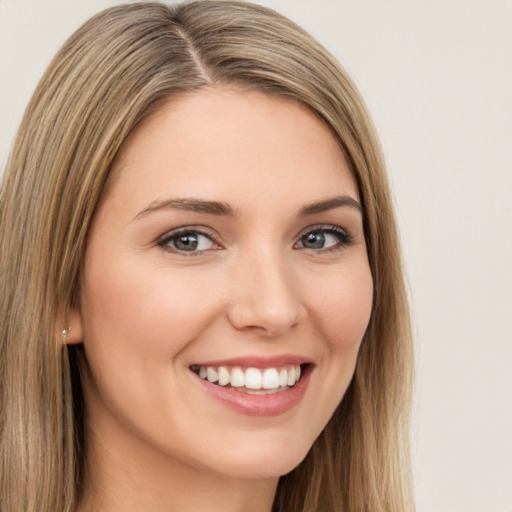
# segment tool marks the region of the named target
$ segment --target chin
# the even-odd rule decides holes
[[[310,450],[312,443],[306,443],[291,439],[285,439],[278,442],[252,442],[248,447],[247,445],[237,450],[235,449],[231,450],[228,456],[222,458],[222,460],[216,459],[216,464],[217,468],[221,468],[222,473],[232,478],[255,479],[269,479],[278,478],[290,472],[298,466],[304,459]]]

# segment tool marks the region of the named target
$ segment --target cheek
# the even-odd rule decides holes
[[[312,326],[315,330],[310,334],[314,337],[317,346],[322,347],[318,360],[318,372],[312,375],[315,385],[311,389],[315,412],[311,414],[311,418],[316,418],[317,422],[311,422],[311,443],[329,421],[342,399],[352,379],[356,366],[360,345],[368,324],[372,310],[373,292],[373,282],[370,270],[364,258],[354,264],[344,266],[339,272],[329,268],[324,277],[317,274],[318,280],[317,293],[309,292],[309,311],[313,321]]]
[[[167,269],[147,268],[135,262],[131,264],[112,265],[108,273],[101,272],[101,265],[90,265],[85,275],[82,302],[85,339],[87,343],[87,332],[97,338],[110,339],[109,343],[114,343],[116,339],[125,345],[140,343],[146,346],[162,342],[162,350],[169,345],[170,340],[180,341],[182,337],[193,337],[215,313],[215,287],[198,275],[194,276],[186,272],[171,272]]]
[[[196,270],[196,277],[184,271],[178,272],[167,267],[143,264],[140,258],[133,257],[123,260],[110,260],[109,271],[104,271],[103,259],[89,259],[84,273],[81,311],[84,335],[83,339],[90,371],[88,403],[90,408],[106,406],[117,417],[137,430],[137,422],[132,413],[134,403],[139,411],[143,410],[150,429],[157,430],[168,422],[164,389],[180,390],[183,383],[175,369],[182,365],[181,354],[198,335],[217,315],[216,287]]]
[[[370,270],[367,265],[361,265],[347,271],[331,275],[331,279],[327,280],[322,287],[322,291],[317,296],[313,310],[323,334],[332,351],[338,351],[356,354],[369,322],[372,309],[373,293],[373,283]]]

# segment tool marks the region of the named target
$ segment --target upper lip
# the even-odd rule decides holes
[[[288,365],[298,365],[310,363],[312,362],[310,358],[291,354],[283,354],[272,356],[250,355],[226,359],[222,359],[211,361],[204,361],[195,363],[191,366],[235,366],[259,368],[270,368]]]

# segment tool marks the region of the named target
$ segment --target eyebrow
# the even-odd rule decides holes
[[[337,208],[346,206],[355,208],[357,210],[362,214],[363,213],[363,209],[361,204],[350,196],[343,195],[341,196],[337,196],[320,202],[314,203],[307,205],[300,210],[300,215],[310,215],[320,213],[331,210]]]
[[[135,219],[142,217],[152,212],[165,209],[175,209],[218,216],[225,216],[234,217],[236,214],[234,209],[228,204],[223,202],[202,200],[198,199],[188,198],[179,199],[175,198],[155,200],[136,215]],[[305,206],[300,210],[299,215],[304,216],[320,213],[341,207],[349,206],[354,208],[362,214],[363,210],[361,204],[351,197],[343,195],[331,198]]]
[[[220,216],[235,216],[235,212],[229,204],[215,201],[208,201],[190,198],[180,199],[170,198],[172,199],[157,200],[153,202],[137,214],[135,218],[140,218],[152,212],[164,209],[175,209]]]

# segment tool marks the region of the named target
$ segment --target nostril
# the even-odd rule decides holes
[[[303,307],[299,303],[291,304],[282,304],[280,308],[271,308],[263,306],[260,304],[246,304],[231,305],[228,314],[229,322],[238,330],[249,332],[254,332],[269,337],[276,337],[281,335],[290,329],[302,322],[306,315]]]

